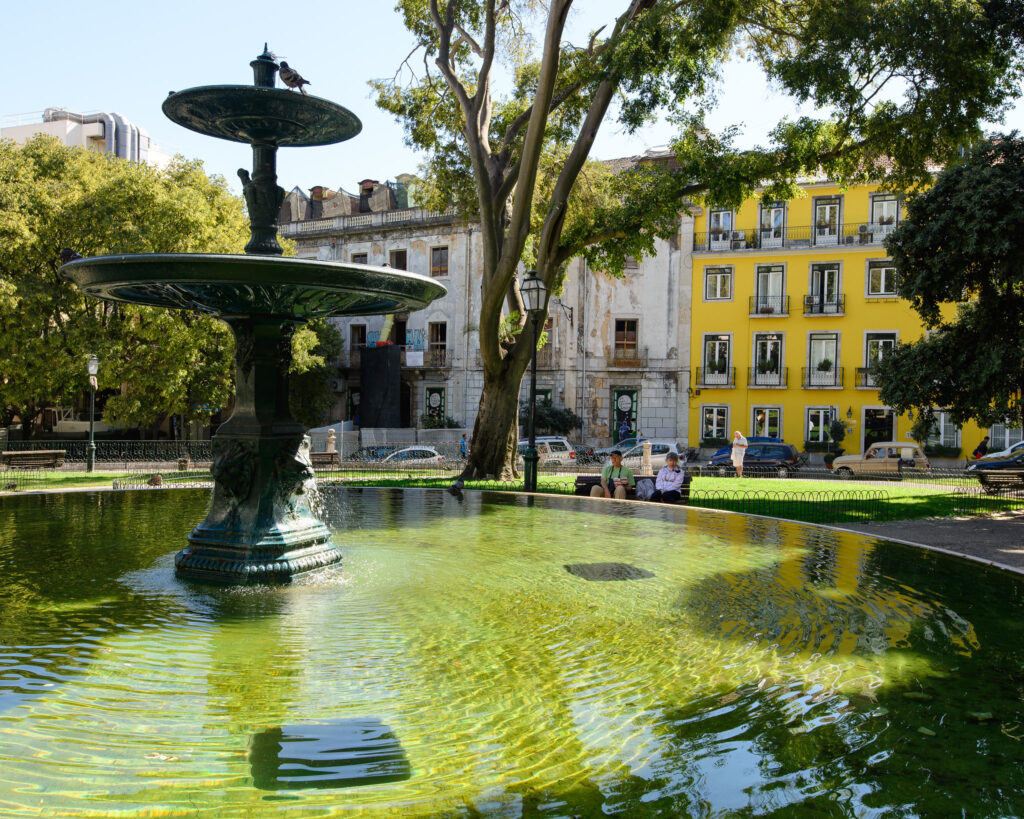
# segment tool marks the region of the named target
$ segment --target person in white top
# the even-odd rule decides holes
[[[662,502],[673,503],[679,501],[681,497],[681,490],[686,477],[685,471],[678,466],[678,456],[671,452],[666,455],[666,464],[659,472],[656,478],[655,490],[649,499],[653,502]]]
[[[748,444],[747,440],[738,429],[735,433],[732,444],[731,460],[739,477],[743,476],[743,463]]]

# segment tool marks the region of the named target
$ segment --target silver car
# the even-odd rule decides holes
[[[657,473],[666,463],[666,458],[669,453],[675,453],[680,464],[684,462],[687,449],[685,445],[675,441],[657,440],[651,440],[651,466],[652,472]],[[644,444],[640,443],[628,450],[623,452],[623,464],[635,472],[642,469]]]

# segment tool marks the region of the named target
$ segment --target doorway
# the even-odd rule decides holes
[[[865,408],[864,413],[863,438],[863,452],[874,443],[896,440],[895,413],[889,408]]]
[[[408,429],[414,426],[412,419],[412,391],[409,383],[402,381],[400,384],[400,419],[399,424],[401,428]]]

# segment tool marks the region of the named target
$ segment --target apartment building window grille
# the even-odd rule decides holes
[[[807,431],[806,440],[813,443],[825,443],[831,441],[830,425],[834,415],[834,409],[830,407],[807,407],[806,427]]]
[[[899,201],[896,196],[889,194],[879,194],[871,197],[871,231],[876,242],[884,238],[896,228],[899,220]]]
[[[703,376],[703,383],[707,385],[728,385],[730,381],[730,350],[731,338],[727,335],[709,335],[704,337]]]
[[[840,217],[841,199],[837,197],[815,199],[814,207],[814,230],[815,244],[822,245],[838,245],[841,225]]]
[[[368,253],[353,253],[351,257],[351,262],[354,264],[368,264]]]
[[[838,379],[838,347],[839,337],[837,333],[811,333],[809,339],[809,353],[808,366],[805,386],[816,387],[828,387],[841,385]]]
[[[638,358],[638,319],[615,319],[614,360],[633,360]]]
[[[784,267],[780,265],[759,265],[756,269],[755,313],[765,314],[784,313]]]
[[[926,443],[940,446],[960,448],[961,443],[961,432],[960,427],[953,423],[951,413],[944,411],[935,413],[935,425],[930,433]]]
[[[447,276],[449,272],[448,263],[448,246],[436,247],[431,249],[431,276],[436,277],[442,277]]]
[[[714,267],[705,269],[705,301],[732,300],[732,283],[733,271],[731,267]]]
[[[1024,430],[1020,427],[1010,427],[1005,424],[993,424],[989,430],[989,452],[994,453],[1010,447],[1024,439]]]
[[[778,334],[763,334],[759,333],[754,335],[754,362],[752,383],[757,386],[780,386],[782,367],[782,336]]]
[[[438,367],[444,367],[446,364],[447,338],[447,322],[432,322],[428,324],[429,353],[429,366]]]
[[[754,407],[752,411],[752,435],[770,437],[781,438],[781,407]]]
[[[868,296],[896,296],[897,278],[896,269],[891,261],[869,262],[868,269]]]
[[[705,406],[702,411],[701,436],[702,441],[712,440],[716,439],[721,440],[729,438],[728,423],[729,406]]]
[[[399,250],[391,250],[389,256],[390,266],[395,269],[402,270],[407,270],[407,258],[408,260],[407,250],[403,249]]]
[[[762,204],[760,209],[759,238],[760,246],[764,248],[783,247],[785,216],[785,205],[782,201],[769,204]]]
[[[731,236],[733,229],[733,212],[729,210],[712,210],[709,216],[709,237],[711,249],[726,249],[730,247]]]
[[[844,302],[840,293],[840,267],[836,264],[812,264],[811,269],[810,292],[805,304],[805,313],[814,314],[836,314],[844,312]]]

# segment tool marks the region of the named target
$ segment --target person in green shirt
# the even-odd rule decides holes
[[[626,499],[627,488],[635,488],[635,481],[633,473],[630,469],[622,465],[622,453],[616,450],[611,453],[611,464],[602,469],[600,484],[593,487],[590,496],[607,498]]]

